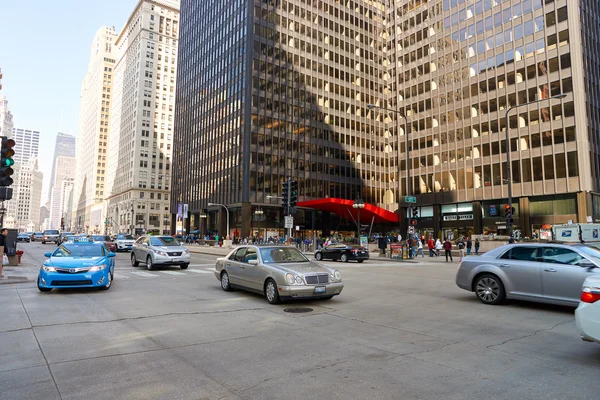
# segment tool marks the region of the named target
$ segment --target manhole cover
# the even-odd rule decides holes
[[[293,313],[304,313],[311,312],[314,310],[310,308],[286,308],[285,310],[284,308],[284,312]]]

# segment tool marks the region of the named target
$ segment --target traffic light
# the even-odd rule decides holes
[[[289,181],[285,181],[283,184],[282,191],[282,206],[285,208],[289,207],[289,193],[290,195],[289,188]]]
[[[1,156],[0,161],[0,187],[5,187],[9,186],[13,184],[13,180],[10,176],[13,175],[14,171],[12,167],[14,165],[14,161],[12,158],[15,153],[14,149],[15,141],[6,137],[2,137],[1,148],[0,152]]]
[[[417,224],[417,220],[413,218],[414,219],[410,219],[410,226],[416,226]]]
[[[415,219],[419,217],[419,212],[418,207],[412,207],[412,219],[413,217]]]
[[[507,203],[505,206],[505,214],[506,222],[510,224],[514,223],[513,222],[513,218],[514,212],[515,211],[514,207],[511,208]]]
[[[291,180],[290,183],[290,187],[289,206],[291,207],[295,207],[297,203],[298,197],[298,182],[295,180]]]

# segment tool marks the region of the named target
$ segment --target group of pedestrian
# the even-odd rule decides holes
[[[471,252],[474,243],[475,250],[475,254],[478,255],[480,247],[480,242],[477,238],[473,244],[473,242],[470,237],[460,237],[457,243],[457,245],[459,252],[459,261],[462,261],[465,255],[465,248],[466,250],[466,256],[471,255]],[[448,262],[448,257],[452,263],[453,262],[452,253],[451,253],[453,245],[449,238],[446,238],[443,244],[443,247],[445,251],[446,262]]]

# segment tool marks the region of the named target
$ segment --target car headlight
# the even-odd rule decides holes
[[[89,271],[92,272],[100,271],[106,268],[108,266],[105,264],[101,264],[103,265],[98,265],[91,267]]]
[[[295,283],[300,285],[303,284],[304,284],[304,282],[301,276],[296,276]]]
[[[341,274],[337,270],[330,274],[330,280],[333,281],[341,281]]]
[[[183,249],[185,250],[181,253],[184,254],[189,254],[189,250],[187,249]]]
[[[158,250],[153,250],[155,253],[156,254],[163,256],[168,256],[168,254],[166,252]]]
[[[43,267],[42,265],[42,269],[46,272],[56,272],[56,268],[51,266],[44,265]]]
[[[293,285],[295,282],[295,276],[293,274],[289,273],[285,275],[286,281],[289,285]]]

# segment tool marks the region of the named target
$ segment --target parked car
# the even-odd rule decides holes
[[[19,242],[23,241],[24,242],[30,242],[31,240],[31,239],[28,233],[22,232],[24,233],[19,233],[17,237],[17,241]]]
[[[91,235],[91,239],[95,242],[99,243],[103,243],[109,251],[114,252],[116,252],[116,245],[114,241],[112,240],[110,236],[106,235]]]
[[[583,281],[590,276],[600,276],[600,249],[582,244],[565,245],[548,243],[549,244],[512,244],[499,247],[477,257],[465,257],[459,266],[455,281],[460,288],[474,292],[479,300],[486,304],[500,304],[507,298],[533,301],[570,306],[578,306]]]
[[[31,238],[29,239],[33,239],[34,232],[26,232],[26,234]]]
[[[34,232],[31,238],[32,241],[41,241],[43,237],[43,233],[41,232]]]
[[[42,244],[44,244],[47,242],[53,242],[57,244],[59,244],[60,240],[60,234],[58,230],[45,230],[43,233],[42,239]]]
[[[600,344],[600,276],[589,276],[584,282],[581,291],[581,296],[579,305],[575,312],[575,319],[577,328],[583,340],[588,341],[595,342]]]
[[[294,247],[286,246],[240,246],[230,252],[226,257],[218,258],[215,267],[215,276],[221,283],[221,288],[225,291],[231,291],[234,287],[258,293],[264,295],[270,304],[276,304],[283,300],[298,298],[330,299],[334,296],[340,294],[344,287],[340,273],[336,270],[310,260]]]
[[[153,270],[158,266],[179,265],[181,269],[187,269],[191,261],[191,257],[188,249],[181,245],[178,240],[170,236],[156,236],[144,235],[137,239],[133,246],[131,256],[131,262],[134,267],[138,266],[140,262],[145,263],[148,270]]]
[[[124,250],[126,251],[131,250],[135,240],[132,235],[126,234],[118,234],[114,242],[116,245],[116,250],[119,251]]]
[[[52,252],[44,253],[48,258],[41,267],[37,281],[38,289],[42,292],[48,292],[55,288],[75,288],[94,287],[106,290],[110,288],[114,275],[114,261],[115,253],[108,252],[104,245],[87,241],[89,242],[69,242],[62,244]]]
[[[351,260],[354,260],[360,263],[369,259],[369,253],[367,249],[358,245],[350,245],[339,243],[335,243],[318,250],[315,253],[315,259],[319,261],[326,259],[331,259],[335,261],[339,260],[343,262],[347,262]]]

